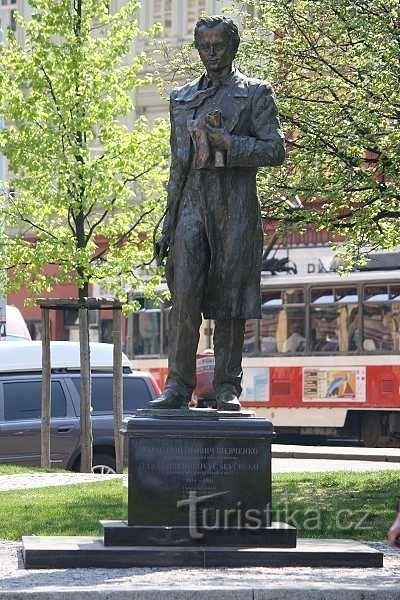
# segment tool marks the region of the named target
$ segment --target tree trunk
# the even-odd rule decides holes
[[[50,444],[51,412],[51,362],[50,339],[50,312],[48,308],[41,308],[42,322],[42,386],[41,409],[41,467],[46,468],[51,468]]]
[[[116,463],[116,469],[117,473],[123,473],[123,459],[124,455],[123,448],[123,436],[120,431],[122,425],[123,411],[123,383],[122,360],[122,347],[121,324],[121,308],[114,308],[113,313],[113,402],[114,432]]]
[[[80,387],[80,433],[81,455],[81,472],[90,473],[92,468],[93,448],[93,441],[91,419],[91,383],[90,360],[89,333],[88,308],[82,306],[79,310],[79,329],[80,351],[81,382]]]

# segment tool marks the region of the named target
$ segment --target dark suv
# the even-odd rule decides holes
[[[0,463],[9,463],[25,465],[40,465],[41,431],[41,373],[0,373]],[[80,401],[80,371],[66,370],[52,373],[51,461],[54,466],[79,471],[80,461],[80,423],[79,419]],[[115,461],[112,404],[112,373],[95,371],[92,377],[93,471],[102,473],[115,470]],[[143,372],[124,372],[123,379],[124,415],[132,414],[135,409],[145,407],[157,394],[158,390],[150,374]]]

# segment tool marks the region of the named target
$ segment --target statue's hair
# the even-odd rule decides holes
[[[233,49],[236,53],[240,43],[240,37],[237,25],[236,25],[232,19],[222,16],[216,15],[218,16],[209,16],[201,17],[197,22],[195,26],[194,33],[194,38],[196,48],[197,46],[197,38],[199,30],[202,26],[203,27],[211,28],[223,23],[224,32],[229,38],[232,44]]]

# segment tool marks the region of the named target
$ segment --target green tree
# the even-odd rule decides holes
[[[157,274],[151,271],[153,229],[163,212],[164,187],[168,158],[167,123],[159,122],[150,127],[144,118],[137,118],[129,129],[126,124],[132,113],[132,97],[138,87],[150,81],[145,69],[147,55],[138,52],[132,61],[127,59],[134,41],[144,36],[139,29],[136,16],[138,0],[129,0],[115,15],[109,12],[109,2],[105,0],[30,0],[34,17],[28,22],[18,19],[24,35],[24,44],[19,44],[14,34],[9,32],[7,42],[0,52],[0,115],[8,124],[0,134],[0,150],[8,159],[10,171],[5,215],[8,231],[20,231],[22,235],[8,235],[2,252],[12,276],[7,283],[12,288],[27,286],[34,296],[51,289],[59,282],[75,281],[79,299],[83,302],[88,294],[89,282],[99,282],[121,299],[127,295],[124,291],[140,284],[150,286],[156,282]],[[44,267],[49,264],[57,265],[57,274],[50,277]],[[81,341],[88,338],[88,332],[81,331]],[[91,398],[85,398],[88,411]]]
[[[265,216],[279,219],[286,227],[291,222],[304,227],[311,222],[318,229],[327,228],[344,236],[345,244],[339,250],[342,259],[349,264],[367,249],[393,247],[400,244],[398,221],[400,214],[400,132],[399,128],[400,106],[399,96],[400,16],[397,0],[251,0],[237,3],[255,17],[247,17],[239,61],[243,68],[255,75],[269,80],[276,90],[283,127],[288,139],[289,157],[279,172],[261,171],[259,181]],[[299,196],[303,201],[306,210],[290,213],[282,198],[292,200]]]

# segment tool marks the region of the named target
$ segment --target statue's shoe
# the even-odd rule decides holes
[[[217,409],[221,411],[241,411],[241,405],[237,396],[233,391],[229,390],[223,390],[218,394],[216,399],[217,403]]]
[[[188,404],[188,398],[178,393],[171,390],[166,390],[162,395],[155,399],[149,402],[150,407],[156,409],[174,409],[187,408]]]

